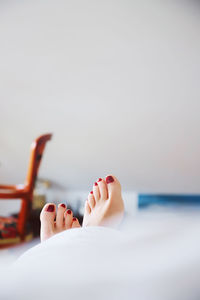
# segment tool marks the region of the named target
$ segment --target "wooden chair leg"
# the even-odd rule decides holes
[[[26,233],[26,225],[28,218],[28,214],[30,206],[30,201],[27,199],[21,199],[22,203],[21,204],[21,208],[18,220],[18,230],[21,240],[24,241]]]

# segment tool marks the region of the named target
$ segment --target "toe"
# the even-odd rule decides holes
[[[54,232],[54,222],[56,209],[55,204],[51,203],[47,203],[43,208],[40,215],[41,225],[41,239],[42,241],[50,237]]]
[[[73,217],[72,224],[72,228],[77,228],[81,227],[79,222],[77,218],[75,217]]]
[[[59,204],[58,206],[56,220],[56,226],[58,229],[62,229],[64,225],[64,213],[66,209],[66,205],[64,204]]]
[[[100,196],[99,187],[97,182],[95,182],[93,186],[93,194],[96,202],[98,202],[100,200]]]
[[[116,177],[112,175],[108,175],[105,180],[107,184],[107,186],[109,197],[113,195],[117,196],[117,195],[121,194],[121,187],[120,183]]]
[[[56,210],[55,204],[51,203],[49,203],[45,205],[42,210],[40,215],[41,225],[44,223],[46,224],[47,223],[54,224],[54,222]]]
[[[93,209],[95,205],[95,200],[93,192],[90,192],[89,196],[88,194],[88,202],[91,209]]]
[[[100,194],[100,198],[101,200],[105,200],[108,199],[108,194],[107,185],[104,179],[100,178],[99,178],[97,183],[98,183],[99,190]]]
[[[67,229],[71,228],[72,225],[73,213],[69,208],[65,213],[64,215],[65,221],[65,228]]]

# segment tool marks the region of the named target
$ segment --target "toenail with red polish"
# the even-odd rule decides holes
[[[65,208],[66,208],[66,205],[65,204],[61,204],[62,207]]]
[[[48,212],[54,212],[54,205],[49,205],[47,209]]]
[[[90,194],[93,194],[93,191],[91,191]]]
[[[67,211],[67,214],[71,214],[71,210],[69,208]]]
[[[78,219],[75,217],[73,217],[73,221],[76,221]]]
[[[114,182],[114,178],[111,176],[107,176],[106,179],[106,183],[108,184]]]
[[[97,186],[98,185],[96,181],[94,184],[94,186]]]
[[[98,182],[102,181],[102,178],[100,178],[99,177]]]

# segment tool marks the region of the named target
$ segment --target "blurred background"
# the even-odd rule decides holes
[[[39,244],[40,212],[46,202],[67,203],[78,218],[82,218],[84,202],[96,179],[112,173],[121,181],[127,214],[136,216],[131,221],[139,220],[132,226],[134,243],[125,245],[128,251],[116,247],[111,253],[119,253],[120,269],[113,268],[123,274],[123,261],[127,261],[128,270],[133,266],[130,274],[126,271],[118,285],[115,280],[112,286],[119,287],[126,282],[131,283],[131,288],[141,289],[149,296],[151,289],[159,285],[162,296],[157,299],[173,299],[167,296],[180,291],[174,299],[199,299],[199,261],[200,157],[200,1],[190,0],[63,0],[0,0],[0,184],[23,184],[28,170],[31,143],[37,137],[45,133],[54,134],[45,149],[34,192],[25,211],[20,199],[4,200],[0,192],[0,267],[10,264],[30,247]],[[48,279],[55,285],[53,276],[38,271],[38,262],[31,270],[29,262],[22,281],[18,271],[13,282],[9,280],[5,286],[16,297],[15,285],[23,283],[22,291],[28,289],[26,299],[30,297],[30,291],[33,286],[38,287],[32,291],[40,292],[40,286],[53,295]],[[58,259],[65,265],[72,261],[75,274],[81,275],[80,286],[88,288],[83,282],[83,276],[66,251],[63,258],[55,256],[57,266]],[[57,292],[63,287],[66,294],[66,282],[59,280]],[[91,284],[96,270],[96,264],[88,290],[91,296]],[[102,266],[107,266],[103,256],[103,261],[94,259]],[[68,287],[77,291],[77,281]],[[189,204],[194,205],[195,214],[190,213]],[[76,262],[82,257],[80,244]],[[180,213],[183,217],[182,223],[175,217]],[[105,288],[96,289],[108,293],[109,284]],[[34,277],[38,279],[38,285],[33,284]],[[40,261],[49,263],[52,258]],[[165,218],[161,215],[162,210],[166,213]],[[26,276],[33,273],[32,279]],[[87,254],[92,252],[88,246]],[[186,203],[187,209],[182,209]]]
[[[29,159],[29,150],[32,140],[42,133],[53,132],[53,138],[46,149],[39,175],[41,179],[49,181],[54,189],[53,196],[49,195],[48,200],[62,201],[65,193],[72,193],[76,199],[85,198],[94,181],[111,173],[116,175],[122,183],[123,190],[131,195],[141,193],[200,194],[200,130],[200,81],[200,5],[199,1],[151,1],[139,0],[95,1],[33,0],[1,1],[0,7],[0,183],[24,183]],[[3,213],[3,201],[0,207]]]

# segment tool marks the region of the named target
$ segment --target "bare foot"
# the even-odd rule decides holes
[[[40,215],[41,227],[41,233],[40,238],[41,236],[41,242],[51,237],[56,234],[68,229],[75,228],[80,226],[79,222],[77,218],[73,217],[73,213],[70,209],[66,210],[66,205],[64,204],[60,204],[58,205],[57,214],[56,213],[56,208],[55,204],[51,203],[47,203],[43,208]],[[55,219],[56,216],[56,221]]]
[[[123,200],[121,194],[121,187],[119,182],[116,177],[109,175],[111,176],[107,176],[105,180],[100,178],[97,182],[94,183],[93,187],[93,191],[91,191],[86,202],[85,206],[85,210],[83,222],[83,226],[104,226],[115,227],[119,225],[123,217],[124,213],[124,205]]]

